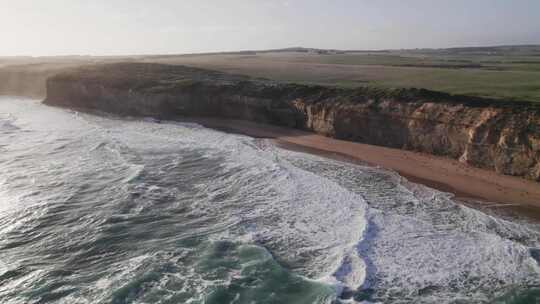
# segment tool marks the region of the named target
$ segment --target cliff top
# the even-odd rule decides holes
[[[245,93],[252,92],[260,96],[262,94],[267,98],[282,98],[283,96],[309,99],[315,101],[323,97],[327,99],[334,97],[336,101],[351,100],[376,100],[393,99],[405,102],[440,102],[456,104],[457,103],[472,107],[518,108],[523,112],[523,107],[540,112],[540,103],[525,101],[509,101],[462,95],[456,95],[424,89],[410,88],[405,89],[379,88],[366,86],[357,88],[342,88],[327,86],[286,83],[280,83],[265,79],[233,74],[198,68],[176,65],[169,65],[150,63],[115,63],[113,64],[103,64],[81,67],[64,72],[52,77],[47,81],[77,81],[98,83],[119,89],[126,89],[149,93],[172,93],[176,90],[183,89],[188,86],[199,85],[210,87],[228,87],[232,89],[241,89]]]
[[[113,64],[104,64],[80,67],[59,74],[53,78],[59,80],[69,80],[92,81],[103,83],[116,87],[128,85],[132,88],[134,84],[144,85],[143,87],[151,87],[160,84],[191,81],[201,83],[201,82],[221,85],[226,84],[234,84],[243,81],[254,80],[247,76],[236,75],[215,71],[184,66],[147,63],[115,63]]]

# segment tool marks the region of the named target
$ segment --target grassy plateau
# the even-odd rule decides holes
[[[0,93],[4,94],[25,92],[32,88],[32,95],[44,95],[45,79],[63,69],[98,63],[131,62],[146,62],[197,67],[250,76],[266,78],[281,82],[349,87],[367,86],[377,88],[421,88],[448,93],[492,98],[507,101],[525,101],[540,102],[540,44],[526,46],[508,46],[438,49],[391,50],[385,51],[348,51],[295,48],[273,50],[202,54],[100,57],[80,56],[56,57],[8,57],[0,58]]]

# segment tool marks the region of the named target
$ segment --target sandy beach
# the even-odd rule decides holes
[[[532,218],[540,219],[540,184],[520,178],[498,174],[492,171],[472,167],[455,160],[425,154],[334,139],[308,132],[292,129],[244,121],[207,118],[196,118],[184,120],[198,123],[207,127],[229,132],[244,134],[249,136],[263,138],[270,138],[280,147],[293,150],[316,154],[338,160],[381,167],[395,171],[412,182],[422,184],[438,190],[455,194],[457,199],[467,204],[480,204],[482,208],[507,209]]]

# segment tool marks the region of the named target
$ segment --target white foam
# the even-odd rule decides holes
[[[361,285],[363,269],[361,262],[353,248],[360,240],[365,227],[364,214],[366,206],[362,197],[346,190],[333,182],[306,171],[296,168],[280,157],[273,148],[260,149],[271,145],[261,144],[244,137],[229,138],[219,143],[220,155],[225,149],[230,151],[226,164],[228,172],[248,167],[248,172],[241,173],[251,177],[249,185],[243,184],[237,188],[240,197],[248,203],[247,209],[237,209],[243,213],[238,215],[243,222],[247,222],[250,234],[257,242],[269,243],[280,258],[294,264],[297,259],[307,256],[311,259],[302,271],[310,277],[320,279],[334,276],[355,288]],[[238,177],[233,175],[223,184],[234,184]],[[248,193],[258,188],[262,187],[264,193]],[[220,194],[219,190],[209,187],[207,191]],[[354,271],[344,272],[347,263]]]
[[[194,210],[208,217],[217,208],[224,220],[223,228],[242,223],[244,229],[235,231],[235,238],[242,241],[257,242],[269,247],[281,260],[291,264],[299,273],[315,279],[335,278],[352,289],[361,286],[365,272],[363,265],[354,248],[361,239],[365,226],[365,203],[362,197],[347,190],[335,183],[310,172],[299,169],[281,158],[280,152],[267,141],[232,135],[203,128],[195,124],[155,124],[142,121],[122,121],[110,126],[107,121],[97,118],[97,123],[105,128],[107,138],[116,145],[138,151],[151,150],[158,146],[161,151],[171,151],[180,149],[197,148],[210,159],[220,158],[223,171],[232,173],[210,183],[199,184],[199,189],[207,198],[195,201]],[[225,196],[229,197],[217,207],[215,201]]]
[[[473,297],[479,301],[491,300],[496,290],[503,292],[514,286],[533,286],[540,283],[540,270],[538,264],[531,256],[529,248],[540,245],[540,234],[538,229],[522,223],[506,221],[458,204],[452,201],[452,195],[410,183],[395,173],[373,168],[353,165],[293,152],[284,152],[285,157],[299,167],[319,174],[366,198],[370,204],[367,219],[367,230],[358,247],[358,251],[366,270],[366,279],[362,288],[374,288],[381,299],[398,297],[419,303],[430,303],[434,301],[445,303],[460,297],[469,298]]]
[[[194,187],[197,192],[191,215],[197,220],[196,214],[221,220],[214,228],[203,227],[200,231],[211,234],[210,239],[259,244],[268,249],[279,263],[294,272],[334,286],[338,294],[343,289],[374,288],[382,299],[399,297],[405,301],[446,303],[451,299],[471,297],[481,301],[489,300],[495,290],[506,290],[511,286],[523,286],[540,283],[539,264],[530,256],[529,247],[540,247],[539,232],[525,225],[502,220],[454,203],[450,195],[419,186],[408,185],[397,174],[378,169],[346,164],[314,156],[277,149],[267,141],[213,131],[194,124],[155,123],[132,120],[113,120],[81,114],[68,122],[63,122],[28,137],[28,141],[14,144],[13,149],[31,149],[36,143],[53,142],[61,139],[55,131],[78,140],[68,141],[71,152],[60,149],[65,160],[60,163],[51,158],[41,164],[28,166],[26,173],[39,176],[83,179],[86,173],[108,180],[120,180],[124,184],[135,183],[149,198],[168,190],[146,182],[134,183],[144,169],[145,160],[165,154],[173,167],[183,162],[181,153],[195,149],[204,155],[194,162],[218,162],[212,175]],[[97,283],[101,287],[129,281],[139,271],[144,271],[147,265],[163,261],[161,256],[146,255],[118,265],[117,273]],[[16,111],[29,111],[20,123],[35,128],[46,124],[41,112],[23,103]],[[198,284],[196,292],[203,294],[207,287],[226,282],[204,282],[194,269],[184,269],[182,275]],[[21,216],[16,225],[7,220],[0,227],[2,234],[22,226],[31,216],[21,214],[30,210],[20,206]],[[156,207],[150,199],[133,208],[133,212],[142,212]],[[0,188],[1,195],[10,200],[25,200],[20,191],[16,196]],[[70,188],[59,188],[67,192],[54,198],[58,201],[73,194]],[[60,110],[51,109],[52,116],[64,117]],[[39,194],[40,199],[47,201],[47,194]],[[107,191],[116,192],[121,188],[116,187]],[[35,208],[36,216],[44,210]]]
[[[209,158],[224,157],[224,171],[235,173],[214,184],[201,184],[201,191],[210,194],[207,200],[212,201],[226,194],[236,194],[222,205],[228,207],[233,223],[245,223],[244,234],[235,236],[240,240],[254,241],[269,247],[280,259],[305,276],[335,285],[337,292],[345,286],[352,289],[373,287],[391,293],[397,289],[404,297],[416,295],[420,292],[431,292],[439,298],[453,290],[462,289],[465,293],[477,290],[477,298],[487,297],[487,290],[493,290],[514,284],[523,284],[538,276],[538,265],[530,256],[527,246],[512,241],[486,230],[486,226],[495,226],[504,233],[530,235],[534,233],[521,225],[495,221],[481,212],[458,206],[452,202],[450,195],[425,189],[408,189],[398,175],[377,169],[350,165],[275,148],[266,141],[226,134],[190,125],[177,125],[176,132],[169,133],[166,128],[157,135],[185,146],[194,145],[204,148]],[[366,207],[363,196],[383,200],[377,203],[386,211],[371,210],[369,216],[372,233],[363,238],[366,222]],[[332,165],[326,170],[323,165]],[[311,166],[313,170],[302,170]],[[298,162],[304,163],[298,168]]]

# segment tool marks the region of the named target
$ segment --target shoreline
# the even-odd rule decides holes
[[[512,176],[501,175],[489,170],[472,167],[456,160],[410,151],[370,145],[336,139],[300,130],[239,120],[233,120],[202,117],[198,118],[184,118],[179,121],[197,123],[209,128],[231,133],[235,133],[257,138],[269,138],[278,146],[285,149],[313,154],[328,158],[346,162],[384,168],[394,171],[411,182],[424,185],[437,190],[454,194],[456,200],[468,206],[478,209],[488,209],[495,212],[511,213],[517,216],[523,216],[540,222],[540,184],[535,182]]]

